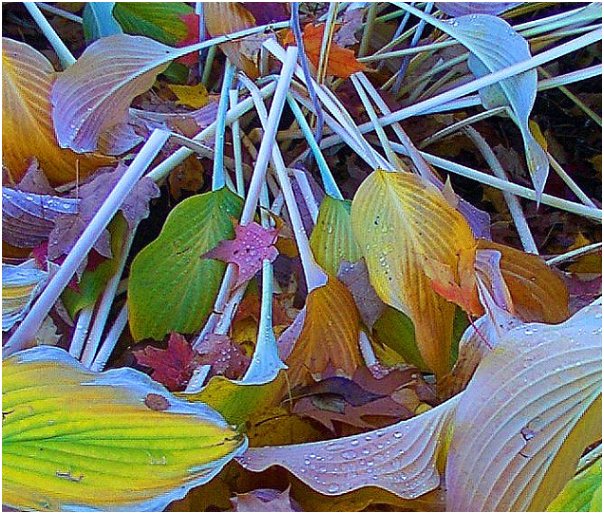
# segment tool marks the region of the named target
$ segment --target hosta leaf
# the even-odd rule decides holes
[[[601,306],[588,306],[564,323],[558,325],[528,324],[510,330],[481,362],[461,398],[455,418],[455,428],[446,468],[447,508],[452,511],[541,511],[548,505],[572,476],[584,448],[601,437]]]
[[[510,293],[515,312],[522,320],[527,322],[560,323],[569,317],[569,294],[566,286],[561,276],[545,264],[542,258],[507,246],[481,239],[478,242],[478,249],[484,249],[495,250],[501,253],[500,267],[502,275]]]
[[[391,173],[378,169],[366,179],[357,191],[352,204],[352,227],[367,264],[371,282],[380,297],[384,302],[406,314],[413,321],[418,348],[425,363],[439,375],[444,375],[449,369],[455,306],[433,291],[431,277],[426,273],[427,259],[450,267],[453,273],[457,273],[461,253],[471,252],[476,245],[471,230],[462,215],[448,204],[440,191],[416,175],[403,172]],[[473,285],[466,285],[465,289],[468,295],[476,294]]]
[[[114,9],[114,16],[127,34],[145,36],[166,44],[174,44],[186,37],[187,33],[187,25],[180,17],[194,12],[190,6],[183,2],[117,2]]]
[[[87,48],[77,62],[58,76],[52,89],[52,113],[56,135],[61,146],[71,148],[77,152],[94,151],[98,146],[99,136],[114,126],[127,121],[129,106],[134,98],[151,88],[157,75],[166,69],[171,60],[183,55],[182,50],[173,48],[144,37],[121,34],[97,40]]]
[[[357,368],[362,363],[362,359],[358,344],[360,325],[360,317],[352,295],[341,282],[334,277],[330,277],[325,285],[310,291],[306,301],[306,313],[302,330],[286,362],[289,367],[288,374],[292,387],[312,382],[312,377],[319,377],[330,365],[351,377]]]
[[[244,468],[254,471],[261,471],[275,465],[283,467],[316,491],[329,496],[340,495],[364,487],[379,487],[406,499],[416,498],[436,488],[440,482],[437,466],[437,456],[445,439],[444,435],[452,419],[458,398],[453,399],[421,415],[378,430],[334,440],[284,446],[252,448],[237,460]]]
[[[449,16],[456,17],[472,14],[484,14],[497,15],[511,9],[516,6],[521,4],[521,2],[435,2],[436,7]]]
[[[169,332],[192,333],[200,328],[211,309],[226,266],[222,261],[200,258],[208,251],[216,246],[221,240],[234,238],[232,217],[239,218],[243,204],[242,199],[227,189],[223,189],[191,197],[181,203],[170,213],[158,238],[140,252],[133,261],[129,282],[128,301],[130,328],[135,339],[152,338],[160,340]]]
[[[326,194],[321,204],[316,225],[312,232],[310,239],[311,248],[318,264],[327,272],[333,276],[337,275],[341,261],[356,262],[361,258],[361,252],[352,232],[350,217],[350,201],[336,199]]]
[[[34,157],[52,184],[61,184],[75,180],[78,169],[80,179],[100,166],[109,164],[112,159],[98,155],[78,155],[70,150],[60,148],[55,137],[51,116],[51,106],[50,95],[55,72],[50,62],[40,53],[28,45],[3,37],[2,48],[2,61],[3,65],[2,82],[2,143],[3,164],[7,169],[11,180],[16,183],[24,176]]]
[[[262,385],[248,385],[229,380],[221,376],[214,376],[198,393],[182,393],[178,395],[192,402],[203,402],[220,412],[230,424],[240,425],[246,422],[254,414],[278,405],[281,393],[283,393],[287,384],[285,372],[281,371],[273,381]]]
[[[14,246],[21,248],[34,248],[46,240],[54,227],[54,222],[61,214],[74,214],[78,212],[79,199],[73,198],[62,198],[57,196],[37,194],[6,187],[2,187],[2,218],[3,240]]]
[[[10,329],[14,324],[22,319],[26,313],[32,301],[44,285],[48,276],[48,273],[36,267],[34,259],[31,259],[17,266],[8,264],[2,264],[2,330],[5,331]]]
[[[246,445],[245,438],[234,431],[217,412],[203,404],[191,404],[178,399],[144,374],[129,368],[123,368],[99,374],[88,371],[63,350],[56,348],[41,347],[17,353],[3,361],[3,503],[24,510],[76,511],[91,510],[144,510],[161,511],[173,500],[181,498],[192,488],[207,482],[234,456],[242,452]]]
[[[547,511],[560,512],[602,512],[602,461],[600,457],[596,462],[568,482],[564,488],[551,504],[547,507]]]
[[[116,2],[87,2],[84,8],[82,16],[83,20],[83,30],[86,41],[92,41],[100,38],[122,33],[122,29],[113,16],[113,12]]]

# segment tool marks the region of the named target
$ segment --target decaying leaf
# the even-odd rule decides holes
[[[235,497],[230,499],[236,512],[290,512],[301,511],[299,506],[291,497],[289,488],[282,492],[272,489],[259,489],[243,494],[239,494]]]
[[[432,279],[426,272],[426,257],[445,266],[449,266],[457,282],[459,278],[460,263],[473,263],[469,257],[462,262],[461,255],[471,253],[476,244],[472,233],[465,219],[447,203],[439,190],[416,175],[404,172],[388,172],[378,169],[363,182],[353,200],[352,207],[352,227],[366,261],[371,282],[381,299],[387,304],[407,314],[413,321],[418,348],[426,364],[439,375],[444,375],[449,369],[453,322],[455,306],[432,290]],[[476,295],[475,288],[466,283],[464,290]],[[471,279],[472,275],[464,271],[464,277]]]
[[[217,474],[228,461],[245,449],[246,439],[230,428],[219,414],[205,405],[184,402],[140,372],[127,367],[98,374],[90,372],[63,350],[51,347],[39,347],[19,352],[3,361],[3,503],[23,509],[55,511],[76,510],[140,510],[161,511],[172,501],[183,497],[191,488],[206,483]]]
[[[85,177],[97,168],[111,163],[113,159],[95,154],[78,155],[70,150],[60,148],[55,137],[51,115],[51,102],[50,98],[55,72],[50,62],[40,53],[28,45],[3,37],[2,46],[3,65],[2,84],[2,142],[3,165],[7,168],[12,183],[17,183],[24,176],[34,157],[52,184],[61,184]]]
[[[2,263],[2,330],[7,331],[16,323],[22,319],[26,313],[33,300],[41,290],[45,284],[48,277],[48,273],[36,267],[34,259],[31,259],[17,266]]]
[[[278,234],[278,229],[271,228],[267,229],[255,222],[242,226],[235,222],[235,240],[222,240],[217,246],[202,256],[208,259],[217,259],[235,264],[238,272],[235,288],[248,281],[256,275],[262,268],[263,260],[274,261],[279,254],[274,245]]]

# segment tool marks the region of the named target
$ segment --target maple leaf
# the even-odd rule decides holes
[[[152,368],[153,370],[151,377],[164,385],[171,391],[176,391],[183,390],[186,386],[199,362],[198,360],[199,356],[184,337],[177,333],[171,333],[168,341],[168,345],[166,349],[161,349],[150,345],[141,350],[134,350],[133,352],[138,364]]]
[[[327,66],[327,74],[345,79],[349,77],[354,73],[367,70],[366,66],[357,60],[352,50],[346,49],[332,41],[328,57]],[[303,38],[305,53],[315,68],[319,65],[324,28],[325,24],[314,25],[310,23],[304,27]],[[287,45],[295,43],[294,37],[291,31],[286,34],[285,42]]]
[[[199,364],[208,364],[212,365],[211,376],[219,374],[231,379],[236,379],[242,376],[249,365],[250,359],[243,351],[239,345],[233,343],[227,335],[211,334],[203,340],[197,349],[200,353]]]
[[[78,214],[59,215],[56,219],[54,228],[49,236],[48,258],[53,261],[64,254],[68,254],[82,233],[112,190],[120,179],[126,169],[126,165],[122,164],[112,171],[97,173],[90,181],[78,188],[77,195],[80,199]],[[152,179],[143,177],[134,187],[120,208],[130,228],[133,229],[140,221],[148,216],[150,199],[160,196],[160,190]],[[94,249],[104,257],[112,258],[109,233],[106,229],[94,244]]]
[[[266,229],[254,222],[247,225],[239,225],[234,221],[235,235],[235,240],[223,240],[214,248],[202,256],[206,258],[216,259],[235,264],[238,270],[236,288],[253,278],[255,274],[261,270],[263,260],[267,259],[273,262],[279,254],[278,250],[273,246],[277,239],[278,229],[274,228]]]

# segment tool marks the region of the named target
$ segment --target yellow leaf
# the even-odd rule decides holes
[[[471,230],[463,216],[450,206],[440,191],[416,175],[404,172],[391,173],[378,169],[364,181],[355,195],[352,205],[352,227],[367,263],[371,283],[382,300],[410,317],[414,325],[417,344],[424,362],[441,377],[449,370],[455,306],[435,292],[432,287],[433,280],[426,271],[426,258],[449,267],[456,283],[460,285],[460,256],[471,254],[476,244]],[[463,289],[475,295],[475,288],[467,284],[468,275],[464,274],[466,281]],[[465,258],[465,263],[473,260]]]
[[[2,264],[2,327],[3,331],[8,330],[17,322],[23,318],[33,299],[44,285],[47,279],[48,273],[36,267],[34,259],[31,259],[17,266],[8,264]]]
[[[10,179],[16,183],[22,178],[35,157],[38,161],[40,166],[53,186],[75,180],[79,168],[79,177],[83,178],[99,167],[114,162],[111,158],[95,154],[77,154],[70,150],[59,148],[52,124],[50,94],[55,72],[50,62],[41,54],[28,45],[3,37],[2,52],[2,142],[3,164],[8,170]]]
[[[206,105],[209,100],[209,95],[207,90],[203,84],[201,83],[194,86],[169,84],[168,86],[172,92],[176,95],[177,99],[176,103],[179,105],[183,105],[195,108],[200,108]]]
[[[363,363],[358,344],[360,325],[360,316],[350,291],[338,280],[330,275],[327,284],[310,292],[306,301],[306,313],[303,328],[286,363],[289,367],[288,374],[292,388],[298,385],[310,383],[313,375],[319,375],[324,372],[330,364],[336,369],[343,371],[347,376],[352,376],[357,367]]]
[[[177,398],[147,376],[130,368],[122,368],[98,374],[89,371],[62,349],[50,347],[40,347],[20,352],[3,361],[2,491],[4,504],[23,510],[76,511],[161,511],[172,501],[183,497],[189,489],[208,482],[226,463],[245,449],[246,439],[231,428],[219,414],[205,404],[191,404]]]

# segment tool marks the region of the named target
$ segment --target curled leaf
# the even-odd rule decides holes
[[[17,266],[2,263],[2,330],[7,331],[16,323],[22,319],[26,313],[33,300],[44,285],[48,276],[48,273],[36,267],[34,259],[31,259]]]
[[[63,350],[49,347],[39,347],[17,353],[3,361],[3,503],[23,509],[58,511],[106,510],[111,511],[162,511],[171,501],[181,498],[192,488],[207,482],[217,474],[227,462],[245,449],[247,439],[234,431],[217,412],[203,404],[191,404],[175,397],[144,374],[126,367],[99,374],[90,372]]]
[[[3,71],[2,76],[2,126],[3,134],[2,143],[3,164],[7,169],[11,180],[16,183],[24,176],[34,158],[38,161],[40,166],[52,184],[62,184],[75,180],[76,176],[84,177],[97,168],[112,162],[110,158],[95,154],[78,155],[70,150],[60,148],[55,137],[51,115],[51,102],[50,98],[55,72],[50,62],[40,53],[28,45],[3,37],[2,48]]]

